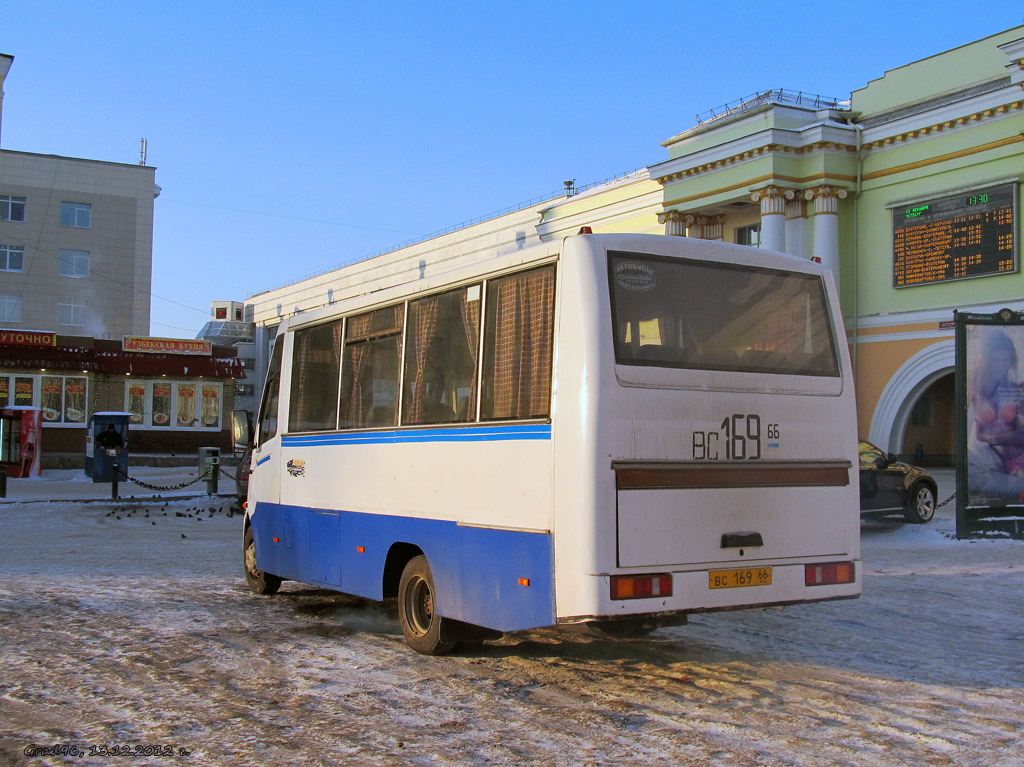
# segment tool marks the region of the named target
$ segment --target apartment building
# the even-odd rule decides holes
[[[67,335],[119,340],[123,335],[149,334],[154,200],[159,193],[153,167],[9,150],[0,146],[0,327],[16,330],[45,330]],[[0,54],[0,93],[14,57]],[[0,106],[0,139],[2,135],[2,110]]]

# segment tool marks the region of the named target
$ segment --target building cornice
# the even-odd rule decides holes
[[[856,153],[856,144],[823,140],[802,146],[777,143],[770,143],[750,148],[732,155],[720,158],[656,177],[652,174],[652,179],[663,185],[676,182],[684,178],[691,177],[771,154],[791,154],[799,156],[817,152],[832,151],[846,153]]]
[[[663,186],[772,154],[791,154],[795,156],[827,151],[855,154],[857,150],[855,143],[830,140],[821,140],[801,146],[776,142],[771,142],[745,148],[741,151],[673,171],[671,167],[689,158],[679,158],[652,166],[651,178]],[[933,136],[1024,110],[1024,98],[1011,101],[874,139],[861,145],[861,152],[870,152],[914,140]],[[1024,140],[1019,134],[1005,139],[938,156],[896,168],[886,169],[863,175],[866,180],[978,153]],[[763,176],[730,187],[736,188],[774,178],[782,179],[778,176]],[[681,198],[665,204],[675,204],[689,198]],[[656,169],[660,167],[664,169],[660,176]]]
[[[865,141],[861,148],[866,151],[888,147],[892,145],[975,124],[985,120],[997,118],[1012,112],[1024,110],[1024,99],[1017,99],[1006,103],[934,122],[930,122],[923,126],[891,134],[872,140]]]
[[[1024,134],[1019,134],[1005,138],[952,152],[934,156],[922,160],[882,169],[868,173],[863,174],[862,179],[868,181],[904,172],[915,170],[937,164],[947,162],[980,153],[1024,142]]]

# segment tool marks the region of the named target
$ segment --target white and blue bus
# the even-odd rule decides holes
[[[844,330],[830,274],[813,261],[747,247],[680,237],[581,234],[291,316],[280,326],[253,435],[244,541],[245,572],[252,591],[270,595],[287,579],[374,599],[397,598],[404,637],[420,653],[437,654],[510,631],[586,621],[620,635],[683,622],[689,613],[784,605],[859,596],[861,583],[855,400]]]

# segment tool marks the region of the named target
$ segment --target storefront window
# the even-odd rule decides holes
[[[141,425],[144,421],[146,409],[145,405],[146,401],[146,384],[144,381],[127,383],[127,403],[126,410],[131,414],[130,421],[132,425]]]
[[[7,374],[0,374],[0,407],[11,406],[38,406],[42,412],[42,422],[47,425],[84,425],[87,417],[88,385],[88,378],[83,376],[44,375],[40,376],[22,376]]]
[[[200,425],[197,417],[196,396],[196,384],[177,384],[176,413],[176,422],[179,427],[186,428]]]
[[[202,425],[205,428],[220,428],[221,400],[221,387],[218,385],[203,385],[202,390],[202,407],[201,411]]]
[[[29,406],[33,405],[34,378],[30,377],[15,376],[14,381],[14,398],[13,405],[18,406]]]
[[[87,379],[83,377],[65,377],[64,384],[63,418],[65,423],[84,424],[86,419],[87,399]]]
[[[87,377],[42,376],[40,380],[40,406],[44,423],[57,423],[84,424],[86,417]]]
[[[153,382],[151,391],[150,410],[152,415],[151,424],[157,427],[169,427],[171,423],[171,384],[163,382]]]
[[[49,423],[60,422],[62,415],[63,378],[59,376],[44,376],[41,380],[41,405],[43,421]]]
[[[223,384],[215,383],[156,381],[133,380],[125,383],[125,410],[131,414],[131,422],[134,427],[182,430],[220,430],[222,422],[221,412],[223,391]]]

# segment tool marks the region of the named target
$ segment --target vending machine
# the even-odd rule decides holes
[[[41,477],[41,452],[42,412],[40,408],[31,406],[9,406],[0,409],[0,462],[6,469],[7,476],[13,478]]]

